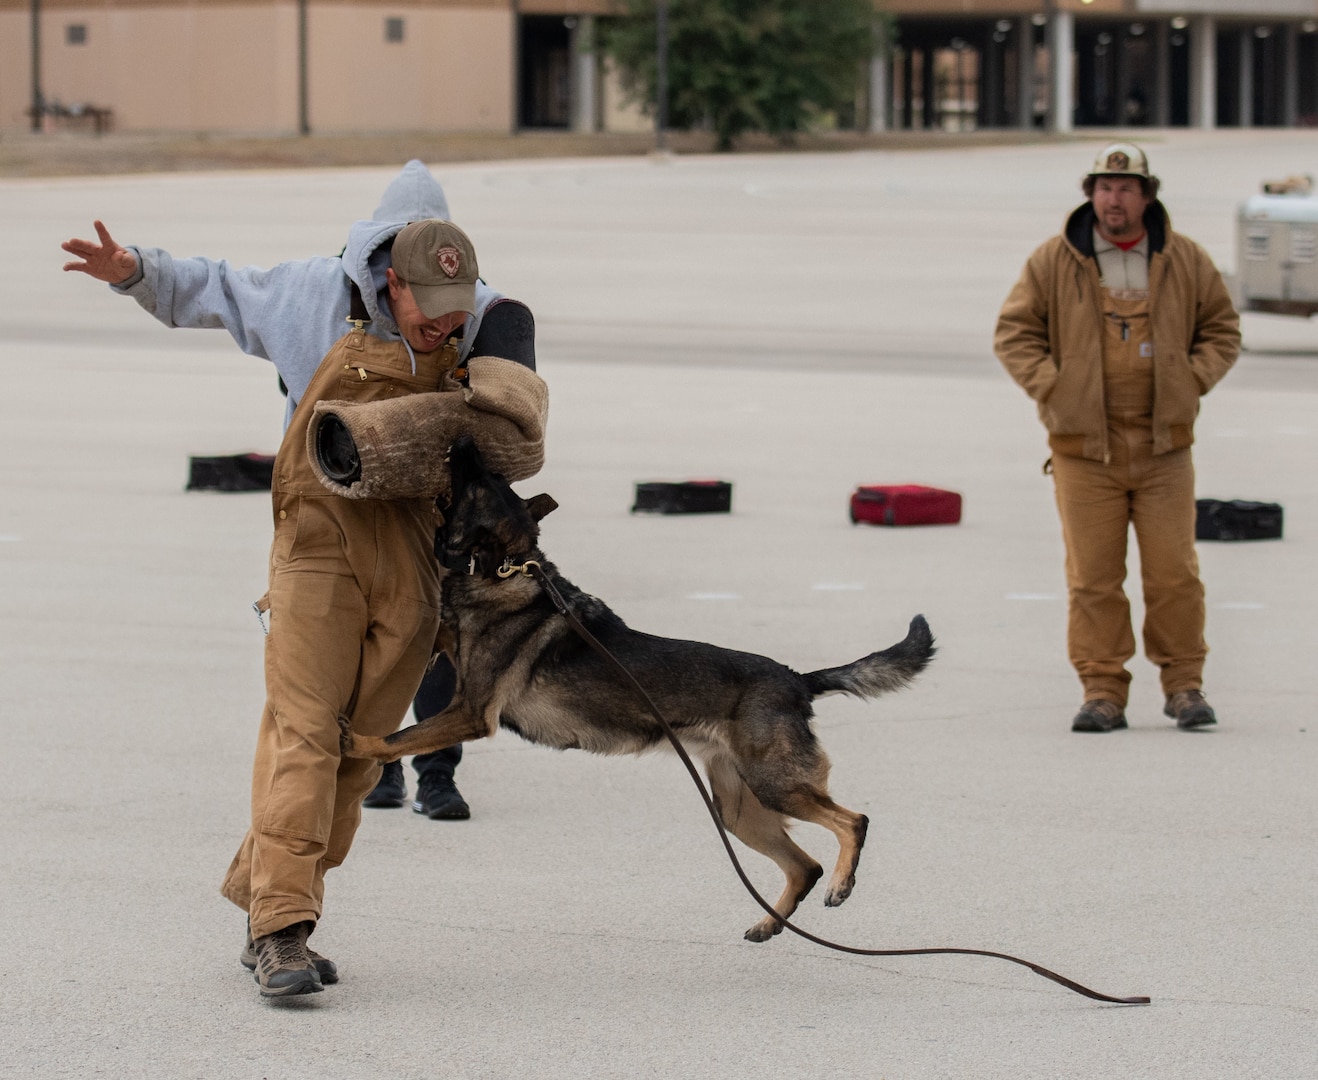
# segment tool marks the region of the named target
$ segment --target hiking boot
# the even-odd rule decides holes
[[[1177,728],[1189,730],[1216,724],[1217,720],[1213,709],[1207,702],[1205,697],[1199,689],[1191,689],[1177,692],[1168,696],[1164,709],[1165,715],[1176,720]]]
[[[314,924],[308,921],[302,921],[255,939],[253,945],[256,961],[254,975],[263,997],[281,997],[320,992],[323,988],[321,977],[312,959],[306,943]]]
[[[1093,699],[1085,702],[1074,718],[1071,730],[1075,732],[1087,732],[1096,733],[1128,728],[1123,708],[1115,703],[1105,699]]]
[[[425,815],[432,820],[465,820],[471,816],[469,807],[456,788],[452,774],[445,770],[432,770],[419,776],[416,797],[411,806],[414,812]]]
[[[308,947],[307,954],[320,977],[321,985],[332,985],[339,981],[336,963]],[[242,966],[251,971],[255,971],[257,967],[257,954],[250,931],[250,922],[245,945],[240,955],[240,962]]]
[[[321,983],[325,985],[336,984],[339,980],[335,963],[308,947],[307,954],[320,977]],[[251,971],[255,971],[257,966],[257,956],[250,928],[249,919],[244,949],[240,954],[240,962],[242,966]]]
[[[401,760],[384,763],[381,779],[363,801],[363,806],[371,808],[398,808],[405,804],[407,797],[407,790]]]

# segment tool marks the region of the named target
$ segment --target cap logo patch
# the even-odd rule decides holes
[[[446,246],[437,250],[435,254],[438,264],[443,273],[450,279],[456,277],[461,267],[461,253],[456,247]]]
[[[1116,172],[1123,172],[1128,170],[1130,165],[1130,160],[1127,154],[1121,151],[1114,151],[1108,155],[1106,162],[1106,167]]]

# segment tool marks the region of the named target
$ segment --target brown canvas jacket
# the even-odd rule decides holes
[[[1109,459],[1102,365],[1103,314],[1100,278],[1093,250],[1093,209],[1087,202],[1071,214],[1062,233],[1036,248],[1002,307],[995,332],[994,351],[1012,378],[1035,400],[1054,452],[1101,461]],[[1239,319],[1219,271],[1199,244],[1173,231],[1165,208],[1155,200],[1144,214],[1150,241],[1149,288],[1150,324],[1154,361],[1153,453],[1160,454],[1191,445],[1200,397],[1215,385],[1235,362],[1240,348]]]

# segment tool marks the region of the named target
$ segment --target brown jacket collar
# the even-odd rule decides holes
[[[1095,253],[1092,238],[1096,217],[1091,203],[1085,202],[1070,214],[1063,231],[1067,241],[1083,258],[1095,258]],[[1169,215],[1161,202],[1155,199],[1147,208],[1144,215],[1144,223],[1149,239],[1150,256],[1164,250],[1171,229]]]

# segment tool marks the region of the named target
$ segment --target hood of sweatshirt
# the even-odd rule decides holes
[[[391,334],[398,331],[390,312],[380,306],[378,296],[387,286],[385,272],[390,264],[389,254],[393,239],[409,222],[430,218],[449,219],[449,209],[442,187],[422,162],[413,158],[386,188],[370,221],[358,221],[350,227],[348,241],[342,258],[345,270],[360,290],[367,310],[376,329]]]
[[[378,222],[406,222],[428,218],[449,219],[449,209],[442,187],[422,162],[414,159],[407,162],[398,175],[386,188],[371,218]]]

